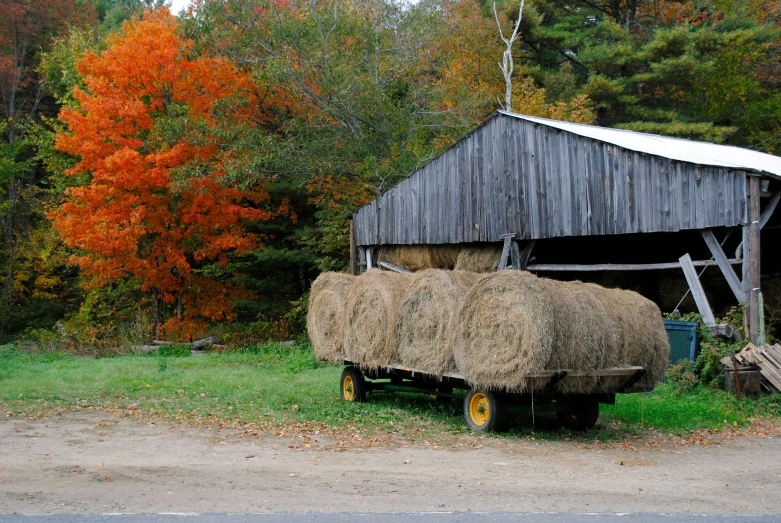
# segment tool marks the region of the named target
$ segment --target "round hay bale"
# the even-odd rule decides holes
[[[396,341],[400,362],[406,366],[434,374],[445,374],[455,372],[456,368],[452,350],[454,322],[463,302],[464,295],[483,276],[476,273],[430,269],[413,275],[399,311],[399,320]]]
[[[611,329],[612,321],[606,307],[592,290],[593,284],[585,284],[579,281],[565,282],[543,279],[556,313],[554,317],[554,342],[550,357],[546,365],[548,369],[563,369],[594,370],[603,368],[617,345],[617,338]],[[559,382],[557,390],[564,393],[577,393],[594,391],[598,388],[600,379],[596,377],[569,377]]]
[[[526,385],[525,375],[545,368],[553,349],[556,312],[547,287],[541,279],[526,271],[506,270],[484,277],[478,281],[464,297],[463,305],[455,320],[453,349],[456,366],[459,371],[472,385],[498,389],[523,390]]]
[[[356,279],[346,299],[344,318],[344,348],[345,358],[365,368],[375,368],[398,362],[396,346],[396,331],[398,323],[398,313],[405,291],[410,279],[410,275],[371,269]]]
[[[344,308],[347,295],[352,287],[355,277],[341,273],[324,272],[320,274],[311,287],[307,320],[307,330],[316,356],[319,360],[330,361],[340,361],[344,360],[343,351],[343,326]]]
[[[378,254],[378,261],[389,263],[410,271],[419,271],[427,269],[454,269],[461,248],[453,245],[393,245],[380,247]]]
[[[668,365],[669,351],[669,342],[659,307],[653,302],[633,291],[606,288],[593,284],[586,284],[602,303],[608,313],[614,349],[607,354],[607,358],[604,362],[604,367],[644,366],[646,374],[637,385],[649,387],[664,379]],[[627,381],[627,376],[626,377],[602,378],[602,390],[620,386]]]
[[[501,258],[502,248],[494,246],[470,246],[462,248],[454,265],[455,270],[475,272],[481,273],[496,272]]]

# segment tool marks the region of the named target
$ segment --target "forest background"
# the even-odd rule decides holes
[[[470,0],[199,0],[177,17],[155,0],[0,0],[0,99],[4,113],[0,126],[0,343],[20,338],[80,352],[109,351],[148,340],[154,333],[175,340],[216,332],[226,343],[302,336],[309,285],[321,270],[345,270],[348,261],[349,219],[353,211],[419,168],[503,104],[505,84],[499,65],[504,48],[496,23],[509,35],[519,12],[518,2]],[[781,152],[781,2],[765,0],[529,0],[525,5],[514,60],[512,109],[520,113],[742,146],[775,154]]]

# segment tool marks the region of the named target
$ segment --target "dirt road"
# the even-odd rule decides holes
[[[493,440],[477,448],[467,444],[454,450],[423,448],[321,450],[318,440],[285,440],[275,436],[249,439],[121,419],[98,412],[69,414],[55,420],[27,422],[16,418],[0,420],[0,513],[96,513],[321,511],[326,512],[456,511],[551,512],[630,512],[781,513],[781,439],[737,438],[706,447],[602,449],[597,445],[585,449],[583,443]]]

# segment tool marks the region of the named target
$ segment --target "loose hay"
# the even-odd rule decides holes
[[[461,247],[453,245],[394,245],[381,247],[378,253],[378,261],[389,263],[413,272],[428,269],[454,269]]]
[[[596,285],[577,282],[561,282],[539,278],[527,272],[508,270],[483,278],[464,296],[464,304],[455,322],[454,356],[458,370],[474,385],[500,389],[521,390],[543,386],[545,380],[525,381],[524,376],[537,371],[562,369],[595,370],[618,366],[641,365],[649,372],[640,384],[653,385],[664,376],[669,350],[666,334],[659,309],[650,301],[633,292],[603,288]],[[595,392],[619,385],[629,378],[578,378],[564,378],[557,387],[560,392],[571,393]]]
[[[437,375],[456,372],[452,348],[452,333],[455,327],[454,322],[463,302],[464,296],[468,291],[482,276],[476,273],[430,269],[413,275],[400,309],[398,329],[396,335],[396,343],[400,360],[403,365]]]
[[[365,368],[375,368],[398,362],[398,354],[396,348],[396,333],[399,309],[411,276],[372,268],[356,279],[346,299],[344,323],[344,352],[347,359],[356,363]]]
[[[502,248],[494,246],[471,246],[463,248],[459,254],[455,264],[455,270],[468,271],[480,273],[496,272],[501,258]]]
[[[316,356],[319,360],[330,361],[340,361],[344,360],[343,349],[343,322],[346,298],[356,278],[348,274],[327,272],[320,274],[313,284],[310,292],[309,307],[307,318],[307,330]]]

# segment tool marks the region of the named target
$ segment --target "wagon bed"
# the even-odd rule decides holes
[[[398,364],[390,364],[379,368],[362,371],[359,365],[349,360],[344,360],[345,367],[340,380],[340,394],[342,399],[350,401],[366,401],[368,392],[406,392],[426,394],[433,398],[450,398],[463,399],[465,420],[471,428],[482,431],[503,430],[508,426],[508,414],[528,414],[554,412],[562,424],[572,429],[588,429],[594,426],[599,417],[599,404],[615,404],[616,393],[650,392],[647,388],[636,387],[637,382],[646,374],[646,369],[640,366],[617,367],[597,370],[545,370],[527,374],[524,379],[548,379],[547,383],[528,392],[525,387],[518,390],[494,390],[471,386],[462,374],[434,374]],[[600,392],[581,394],[566,394],[556,391],[556,385],[569,377],[627,377],[624,383]],[[454,393],[454,389],[466,390],[466,395]]]

